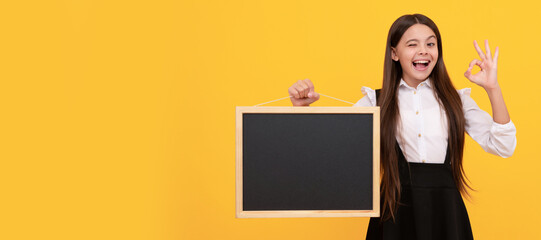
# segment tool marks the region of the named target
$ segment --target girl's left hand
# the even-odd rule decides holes
[[[498,87],[497,76],[497,63],[499,51],[499,47],[496,47],[494,57],[492,56],[488,42],[488,40],[485,40],[485,46],[486,54],[482,51],[476,41],[474,41],[474,45],[476,50],[480,56],[481,60],[475,59],[471,61],[467,70],[464,74],[470,81],[486,89],[486,90],[493,89]],[[478,73],[474,74],[471,73],[472,68],[476,65],[482,69]]]

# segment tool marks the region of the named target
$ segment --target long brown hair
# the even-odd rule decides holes
[[[472,189],[467,183],[465,174],[462,166],[464,142],[465,122],[461,100],[448,75],[443,59],[441,35],[435,23],[426,16],[418,14],[400,16],[392,25],[388,34],[384,64],[383,84],[377,102],[381,109],[381,170],[382,174],[381,189],[383,199],[382,216],[384,220],[393,219],[398,206],[401,193],[396,135],[397,135],[397,126],[399,122],[398,89],[402,75],[402,69],[400,63],[392,59],[392,47],[395,48],[406,30],[414,24],[423,24],[432,29],[436,36],[439,55],[436,64],[429,77],[433,82],[436,96],[446,114],[448,122],[448,148],[452,173],[457,187],[462,194],[468,195],[466,187]]]

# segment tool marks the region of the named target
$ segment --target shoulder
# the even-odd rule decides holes
[[[475,101],[470,97],[471,93],[471,88],[465,88],[457,90],[463,105],[463,109],[475,108],[477,105]]]
[[[376,106],[376,94],[375,90],[371,89],[371,88],[363,86],[361,89],[362,94],[363,92],[364,97],[359,100],[354,106]]]
[[[458,89],[457,91],[460,97],[462,98],[467,96],[468,97],[470,96],[471,92],[471,88],[465,88],[461,89]]]

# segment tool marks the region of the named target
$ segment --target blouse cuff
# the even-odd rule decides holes
[[[512,121],[505,124],[501,124],[493,122],[491,129],[492,141],[496,149],[496,154],[505,158],[512,156],[515,150],[517,144],[516,135],[516,129]]]
[[[367,96],[370,101],[370,103],[374,106],[376,106],[377,102],[376,97],[375,90],[372,89],[368,87],[363,87],[362,86],[361,91],[363,94],[363,95]]]
[[[516,131],[516,129],[514,124],[511,120],[507,123],[503,124],[497,123],[493,121],[491,129],[491,132],[496,133],[498,133],[504,135],[514,134]]]

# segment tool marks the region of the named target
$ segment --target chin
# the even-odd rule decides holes
[[[427,76],[420,76],[416,79],[421,82],[427,80],[428,79],[430,75],[425,75]]]
[[[434,69],[429,69],[429,71],[426,71],[429,73],[425,73],[417,75],[418,78],[417,79],[421,81],[424,81],[429,78],[433,70]]]

